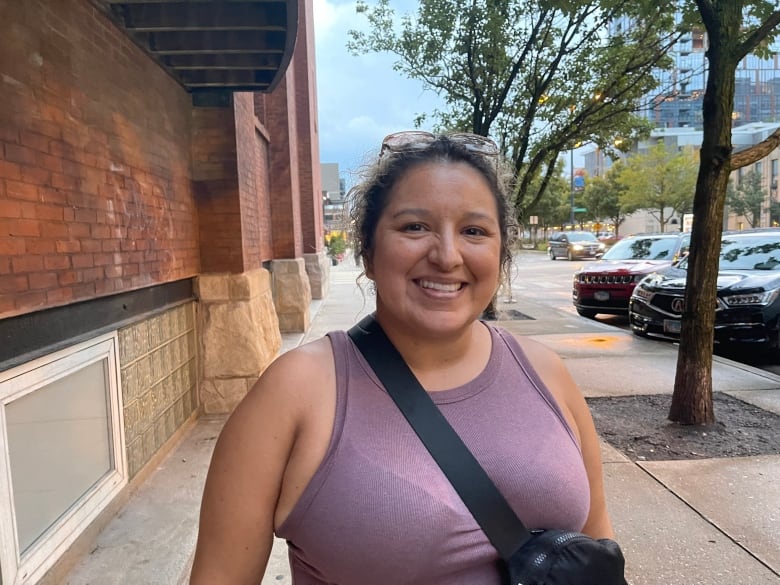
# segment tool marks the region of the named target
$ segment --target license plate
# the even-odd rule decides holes
[[[680,334],[681,326],[681,322],[676,320],[664,320],[663,326],[665,333],[674,334]]]
[[[605,301],[609,300],[610,296],[610,293],[605,291],[597,291],[595,292],[594,293],[594,299],[598,301]]]

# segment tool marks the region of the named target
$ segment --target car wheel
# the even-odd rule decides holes
[[[549,250],[549,256],[552,261],[556,260],[556,257],[554,252],[551,247]]]
[[[589,309],[585,309],[577,307],[575,307],[578,314],[581,316],[592,319],[596,317],[597,311],[596,311]]]
[[[575,258],[571,250],[569,250],[567,254],[567,257],[569,261],[573,261]]]

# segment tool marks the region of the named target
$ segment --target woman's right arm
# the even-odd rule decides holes
[[[273,543],[274,517],[287,464],[301,425],[302,418],[298,393],[307,376],[311,376],[311,361],[293,351],[279,357],[264,373],[252,389],[236,408],[227,421],[216,444],[207,477],[201,507],[198,539],[190,581],[190,585],[258,585],[262,579]]]

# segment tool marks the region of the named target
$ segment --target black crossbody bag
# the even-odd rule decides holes
[[[425,446],[431,454],[500,555],[502,580],[505,585],[626,585],[624,574],[624,557],[618,544],[610,539],[594,539],[579,532],[562,530],[527,530],[496,487],[413,374],[374,318],[369,316],[350,329],[348,333]]]

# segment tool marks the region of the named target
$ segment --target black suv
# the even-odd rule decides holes
[[[732,344],[756,344],[780,349],[780,228],[723,233],[717,280],[717,300],[715,310],[715,342],[724,346]],[[629,306],[629,319],[633,332],[639,335],[679,339],[681,316],[685,306],[684,292],[687,273],[687,257],[676,265],[662,272],[651,274],[638,283],[634,289]]]

